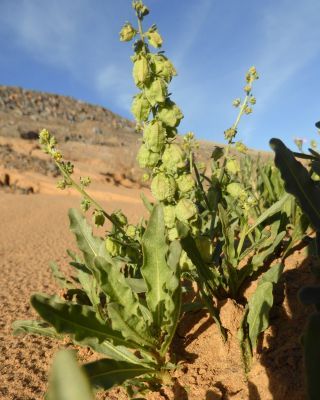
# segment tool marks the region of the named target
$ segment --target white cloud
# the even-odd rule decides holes
[[[104,98],[110,97],[112,96],[114,102],[118,107],[123,109],[129,112],[132,98],[133,88],[130,77],[127,70],[123,70],[122,67],[118,66],[114,64],[109,64],[99,70],[96,75],[95,83],[95,87]]]
[[[61,0],[50,1],[28,0],[14,2],[5,1],[0,7],[0,15],[1,24],[9,31],[15,45],[21,48],[38,60],[61,67],[72,68],[76,57],[76,45],[81,27],[81,23],[86,16],[85,10],[89,7],[85,7],[87,0],[78,0],[72,3]]]

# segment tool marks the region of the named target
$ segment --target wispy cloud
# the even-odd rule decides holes
[[[61,67],[66,68],[72,68],[76,58],[76,46],[81,30],[81,23],[86,16],[85,11],[88,0],[78,0],[72,3],[59,0],[46,2],[34,0],[29,0],[14,2],[4,0],[0,7],[0,19],[2,26],[10,32],[10,36],[15,45],[21,48],[39,61]]]
[[[109,64],[99,70],[96,75],[95,84],[96,88],[103,97],[107,93],[113,97],[113,100],[118,107],[125,110],[129,112],[130,110],[130,104],[132,99],[133,87],[130,76],[127,70],[122,69],[122,67],[114,64]]]
[[[260,51],[257,55],[257,64],[262,74],[263,78],[259,84],[259,90],[261,93],[259,97],[259,112],[261,112],[271,104],[273,96],[287,83],[292,79],[299,79],[299,72],[313,60],[320,52],[320,26],[319,22],[320,8],[320,2],[317,0],[305,0],[302,2],[294,2],[286,0],[279,3],[273,3],[272,9],[266,9],[267,12],[262,22],[261,42],[259,44]]]
[[[190,52],[192,48],[196,43],[203,26],[210,15],[210,11],[212,8],[215,2],[211,0],[199,0],[195,2],[189,7],[186,7],[184,13],[180,19],[181,22],[177,29],[178,32],[180,29],[180,37],[178,37],[177,42],[179,46],[174,48],[174,56],[175,62],[178,67],[185,62],[185,57],[190,55]]]

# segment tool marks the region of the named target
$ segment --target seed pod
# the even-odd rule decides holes
[[[117,221],[121,226],[123,226],[127,225],[128,221],[126,216],[125,216],[121,210],[118,210],[111,214],[111,217]]]
[[[248,148],[241,142],[236,142],[235,144],[235,148],[238,149],[236,150],[242,153],[246,153],[248,150]]]
[[[155,106],[158,103],[163,103],[165,100],[167,96],[167,88],[166,84],[164,80],[160,78],[157,78],[146,85],[145,90],[145,95],[149,102],[150,102],[151,106]]]
[[[139,150],[137,156],[137,160],[141,168],[154,168],[157,164],[160,158],[160,154],[154,152],[149,149],[144,145],[142,145]]]
[[[163,207],[164,217],[165,226],[168,228],[173,228],[175,225],[175,218],[176,220],[175,211],[175,206],[171,205],[167,205]]]
[[[172,176],[170,176],[164,173],[160,172],[153,178],[151,185],[151,190],[153,195],[157,200],[161,201],[165,201],[171,202],[174,198],[174,197],[176,190],[176,185],[175,181]]]
[[[197,216],[197,209],[195,205],[191,200],[184,198],[182,198],[178,203],[176,207],[176,217],[182,222],[187,222]]]
[[[179,238],[178,230],[174,227],[170,229],[168,231],[168,239],[169,241],[173,241]]]
[[[163,41],[161,36],[156,29],[151,29],[153,30],[149,30],[146,34],[147,37],[150,45],[156,48],[160,48],[162,45]]]
[[[146,125],[144,131],[143,136],[145,143],[145,145],[147,148],[155,153],[161,152],[165,144],[166,134],[166,133],[165,129],[160,121],[154,120],[147,124]]]
[[[150,71],[148,62],[145,56],[140,55],[135,61],[134,63],[133,70],[133,76],[135,84],[139,87],[145,83],[149,79],[150,75]]]
[[[238,174],[236,173],[240,172],[240,166],[237,160],[233,159],[229,159],[226,164],[226,167],[227,171],[233,174]]]
[[[246,198],[246,193],[241,183],[233,182],[227,185],[227,192],[233,197],[238,199],[242,199]]]
[[[135,238],[136,234],[137,231],[135,226],[130,224],[130,225],[127,226],[126,233],[129,237],[134,238]]]
[[[113,257],[120,255],[121,251],[121,245],[118,243],[112,240],[112,238],[108,237],[107,238],[105,241],[105,246],[108,253]]]
[[[137,121],[141,122],[142,121],[146,121],[148,118],[151,111],[151,106],[149,102],[142,92],[134,97],[131,108],[131,111]]]
[[[159,76],[169,83],[171,81],[172,77],[177,75],[177,74],[176,70],[171,62],[162,54],[153,54],[149,56],[152,63],[153,68],[154,72],[157,76]]]
[[[172,172],[176,172],[184,168],[186,164],[186,154],[182,148],[179,145],[175,144],[169,144],[165,149],[165,150],[162,156],[162,160],[164,168],[168,171]]]
[[[130,41],[134,38],[137,33],[137,32],[130,23],[126,23],[123,27],[120,32],[120,41]]]
[[[187,253],[183,250],[182,249],[181,255],[179,261],[179,265],[181,269],[183,272],[187,272],[192,270],[195,268],[194,265],[191,260],[187,255]]]
[[[96,226],[103,226],[105,221],[105,216],[102,211],[96,209],[93,215],[93,220]]]
[[[185,193],[191,192],[194,188],[195,186],[195,182],[193,176],[190,174],[184,174],[180,176],[179,177],[176,182],[177,182],[178,188],[180,192],[184,194]]]
[[[160,106],[158,112],[157,117],[166,125],[173,128],[176,127],[184,116],[180,109],[175,103],[168,99],[167,99],[164,104]]]
[[[196,238],[196,244],[199,251],[201,255],[203,260],[206,262],[210,262],[212,258],[213,248],[212,242],[209,237],[205,236],[200,236]]]

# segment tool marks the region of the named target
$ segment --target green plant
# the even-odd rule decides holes
[[[282,178],[285,184],[285,189],[290,193],[295,196],[301,207],[314,229],[316,234],[315,241],[318,259],[320,254],[320,214],[319,210],[320,198],[320,188],[318,180],[319,172],[320,154],[313,149],[309,149],[310,155],[302,153],[295,153],[291,151],[278,139],[270,139],[270,145],[275,153],[275,164],[281,173]],[[307,380],[308,398],[312,400],[318,399],[320,395],[320,387],[317,372],[319,365],[320,343],[319,337],[320,331],[320,307],[320,288],[308,286],[301,288],[299,293],[299,297],[302,303],[306,305],[314,305],[316,310],[309,318],[303,337],[304,361]],[[296,160],[296,158],[301,158],[310,162],[309,171],[303,164]],[[318,278],[320,275],[318,267],[311,269]],[[315,125],[319,128],[319,122]]]
[[[82,194],[81,208],[85,213],[92,209],[94,224],[102,227],[107,219],[111,224],[111,230],[102,238],[93,236],[91,228],[84,217],[75,210],[69,210],[70,228],[75,235],[81,256],[68,251],[76,276],[66,278],[55,263],[51,264],[52,273],[64,290],[64,299],[37,294],[32,296],[31,303],[43,321],[17,321],[14,325],[15,333],[34,333],[57,337],[69,335],[75,344],[86,346],[107,357],[83,366],[92,384],[105,390],[117,384],[125,384],[130,395],[134,395],[134,388],[141,392],[148,388],[154,390],[170,382],[168,371],[175,366],[169,361],[168,350],[181,315],[181,280],[192,280],[199,287],[199,296],[193,304],[183,304],[183,310],[197,306],[206,307],[219,326],[224,340],[228,333],[220,322],[218,302],[227,298],[235,299],[246,307],[239,333],[242,350],[247,371],[259,335],[268,325],[268,314],[273,302],[273,288],[283,269],[283,261],[293,245],[305,232],[304,225],[295,228],[294,222],[299,214],[289,196],[283,190],[271,166],[256,166],[242,143],[235,141],[241,117],[251,113],[256,100],[252,94],[252,86],[258,75],[254,66],[247,71],[243,99],[234,100],[233,105],[239,110],[235,122],[225,133],[227,144],[224,148],[216,147],[212,153],[209,173],[197,160],[194,153],[198,145],[191,131],[179,140],[177,128],[184,115],[170,97],[168,87],[171,80],[176,74],[175,68],[163,51],[151,52],[150,47],[158,49],[162,46],[162,39],[155,25],[144,31],[142,24],[149,10],[140,0],[134,0],[133,5],[138,21],[137,28],[127,22],[119,33],[122,41],[134,40],[133,77],[139,92],[132,101],[132,111],[137,121],[137,128],[144,136],[137,157],[140,166],[147,169],[155,202],[143,200],[150,214],[149,222],[142,220],[136,225],[129,224],[125,215],[120,211],[109,213],[87,193],[90,178],[81,178],[78,184],[73,177],[73,165],[62,157],[54,137],[45,129],[40,134],[40,144],[56,163],[62,175],[58,188],[73,187]],[[259,278],[257,290],[247,302],[243,295],[244,285]],[[253,174],[262,178],[253,186],[249,185]],[[281,262],[275,265],[271,263],[280,256]]]
[[[122,264],[108,254],[103,240],[93,236],[90,228],[83,217],[75,210],[71,209],[69,213],[71,228],[76,237],[78,246],[82,253],[83,259],[77,258],[71,263],[78,273],[75,287],[60,276],[59,280],[68,285],[67,297],[71,300],[64,301],[56,297],[37,294],[32,296],[31,303],[41,317],[50,327],[34,321],[18,321],[13,325],[16,333],[22,332],[37,333],[52,336],[55,332],[59,335],[70,335],[75,344],[87,346],[109,358],[86,364],[84,368],[92,384],[100,388],[107,389],[116,384],[122,384],[125,380],[130,387],[130,379],[143,375],[137,382],[148,382],[151,376],[156,381],[169,383],[167,372],[171,367],[166,357],[167,351],[173,337],[180,313],[181,299],[180,269],[178,264],[181,250],[179,243],[175,241],[168,245],[165,238],[165,230],[162,205],[154,207],[146,229],[142,237],[143,263],[141,269],[142,279],[136,282],[125,277]],[[138,296],[142,290],[145,296]]]

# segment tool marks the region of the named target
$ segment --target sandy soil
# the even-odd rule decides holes
[[[222,306],[222,318],[229,331],[229,339],[226,344],[222,342],[218,329],[206,313],[192,313],[181,320],[171,353],[181,367],[174,374],[175,384],[173,389],[164,389],[163,394],[150,394],[147,399],[204,400],[232,399],[237,400],[300,400],[305,398],[300,339],[309,310],[298,303],[297,292],[302,285],[314,281],[309,269],[312,259],[308,257],[305,250],[299,250],[286,261],[286,269],[276,291],[275,305],[272,311],[270,327],[261,338],[252,369],[247,378],[244,374],[236,334],[243,309],[230,300]],[[54,260],[63,265],[67,264],[66,249],[74,246],[73,237],[68,228],[67,211],[69,207],[78,207],[80,198],[69,191],[61,192],[54,189],[54,179],[31,173],[22,174],[17,171],[11,171],[22,185],[37,182],[37,195],[22,195],[0,192],[0,266],[1,270],[0,281],[0,398],[4,400],[42,400],[46,388],[48,371],[54,353],[67,343],[34,336],[12,336],[11,323],[18,319],[31,319],[37,317],[29,305],[29,296],[35,292],[55,293],[59,290],[52,279],[48,266],[49,261]],[[132,222],[136,221],[145,212],[139,197],[140,190],[107,185],[97,173],[91,192],[108,210],[122,208]],[[121,390],[116,389],[100,397],[113,400],[126,398]],[[79,358],[83,360],[92,356],[84,351]]]

